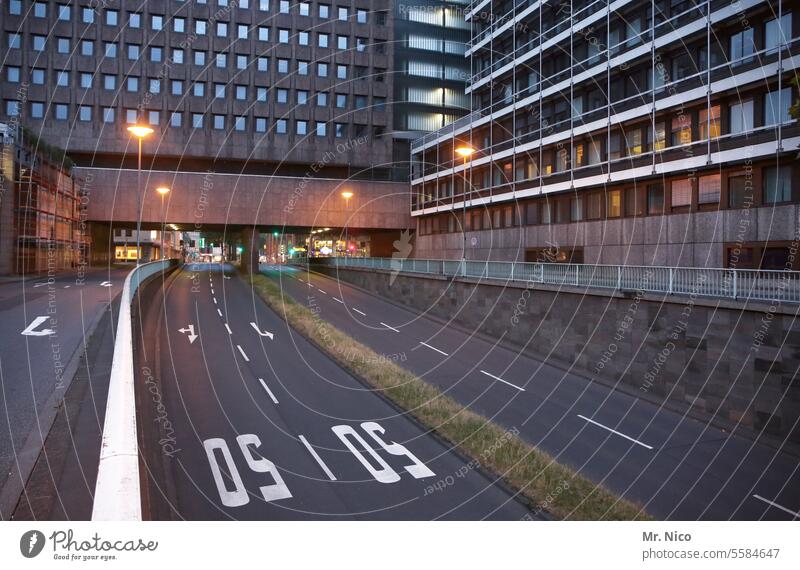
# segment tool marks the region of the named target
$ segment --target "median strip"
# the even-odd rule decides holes
[[[522,440],[514,433],[469,410],[417,376],[323,321],[309,309],[297,303],[277,285],[264,275],[249,275],[251,285],[263,300],[284,318],[294,329],[312,342],[319,337],[319,327],[324,326],[329,343],[314,343],[344,368],[382,392],[386,396],[484,467],[500,475],[531,502],[533,508],[545,510],[557,518],[584,520],[642,520],[650,519],[640,506],[620,497],[576,472],[573,468],[558,463],[548,454]],[[506,441],[505,445],[496,445],[496,441]]]

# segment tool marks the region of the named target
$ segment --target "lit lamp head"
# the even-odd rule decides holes
[[[131,134],[140,139],[141,139],[153,133],[154,131],[153,129],[147,126],[141,125],[132,125],[126,128]]]
[[[348,200],[353,196],[353,192],[349,191],[343,191],[341,194],[344,199],[345,197],[345,200]]]
[[[156,191],[163,196],[170,192],[170,188],[165,186],[161,186],[157,188],[156,187]]]
[[[472,155],[475,151],[475,149],[467,145],[461,145],[463,146],[456,147],[455,150],[456,153],[466,159]]]

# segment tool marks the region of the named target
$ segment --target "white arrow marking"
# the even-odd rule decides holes
[[[34,319],[20,334],[28,336],[45,336],[53,334],[55,332],[51,329],[44,329],[37,331],[36,328],[49,319],[49,316],[39,316]]]
[[[250,322],[251,326],[255,329],[258,334],[263,337],[264,336],[269,337],[271,341],[272,340],[274,339],[274,334],[268,331],[262,332],[261,331],[255,322]]]
[[[178,329],[178,332],[184,333],[184,334],[188,333],[188,338],[191,344],[199,337],[195,333],[193,324],[189,324],[186,328]]]
[[[108,281],[103,281],[100,285],[100,286],[107,287],[111,287],[112,285],[112,283]]]

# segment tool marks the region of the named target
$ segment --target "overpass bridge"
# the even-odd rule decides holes
[[[163,222],[180,231],[219,232],[241,236],[245,247],[245,264],[257,255],[259,234],[273,232],[302,234],[318,228],[346,231],[352,236],[368,236],[373,246],[372,255],[391,255],[391,245],[403,230],[413,227],[409,205],[409,187],[407,183],[342,179],[316,178],[311,170],[304,177],[288,177],[248,174],[154,170],[142,170],[142,230],[159,229]],[[93,249],[99,255],[105,255],[100,243],[111,243],[110,236],[113,228],[135,229],[137,217],[137,170],[76,166],[74,174],[83,179],[85,215],[92,227]],[[163,199],[155,190],[162,185],[172,189]],[[353,194],[348,200],[341,195],[345,191]]]

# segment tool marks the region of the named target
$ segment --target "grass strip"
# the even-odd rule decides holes
[[[285,319],[299,333],[313,342],[342,366],[378,390],[456,447],[480,466],[503,477],[505,481],[529,499],[534,510],[544,511],[557,518],[575,520],[650,520],[642,507],[616,495],[601,485],[596,484],[566,465],[560,464],[549,455],[519,438],[517,429],[507,430],[469,410],[436,388],[397,364],[394,359],[382,356],[321,319],[315,305],[308,308],[296,302],[273,281],[262,274],[243,275],[262,299]]]

